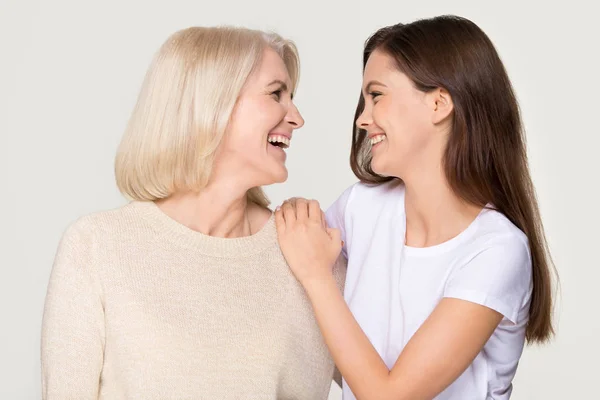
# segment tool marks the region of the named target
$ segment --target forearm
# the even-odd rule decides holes
[[[306,290],[312,304],[317,321],[336,364],[355,396],[359,399],[368,399],[372,398],[383,399],[387,398],[390,391],[390,375],[389,370],[364,333],[354,318],[346,304],[333,278],[318,280],[306,285]]]

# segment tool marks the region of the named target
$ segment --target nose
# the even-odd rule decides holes
[[[366,130],[373,122],[372,117],[370,110],[365,106],[356,121],[356,124],[357,128]]]
[[[289,105],[288,111],[285,118],[285,121],[289,124],[295,129],[299,129],[303,126],[305,121],[304,120],[299,111],[293,102],[290,102],[290,107]]]
[[[366,130],[370,124],[371,125],[373,123],[371,111],[365,101],[363,96],[361,95],[359,100],[358,109],[357,111],[360,113],[355,123],[357,128]]]

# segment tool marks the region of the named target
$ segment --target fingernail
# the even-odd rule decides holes
[[[278,205],[275,210],[275,211],[279,211],[280,210],[280,206]]]

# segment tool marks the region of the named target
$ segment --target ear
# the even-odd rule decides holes
[[[450,93],[446,89],[442,88],[438,88],[431,92],[430,93],[431,97],[430,99],[431,103],[432,115],[432,123],[437,125],[443,122],[451,116],[453,111],[453,102]]]

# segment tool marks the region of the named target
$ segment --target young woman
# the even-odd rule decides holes
[[[278,245],[274,220],[261,186],[287,180],[284,149],[289,146],[293,131],[303,126],[303,120],[292,100],[298,77],[298,56],[294,44],[274,34],[235,28],[191,28],[173,34],[160,49],[148,73],[115,161],[118,188],[133,201],[121,208],[82,217],[67,229],[59,247],[49,284],[43,322],[42,345],[43,399],[72,399],[327,399],[335,366],[321,336],[306,295],[287,266]],[[343,271],[337,274],[341,286]]]
[[[286,202],[275,214],[281,247],[293,272],[305,288],[326,341],[344,380],[344,399],[400,399],[504,400],[510,397],[514,377],[525,342],[546,342],[553,333],[551,318],[551,263],[528,168],[521,120],[515,95],[502,63],[490,40],[474,23],[462,18],[446,16],[387,27],[376,32],[366,43],[362,92],[356,114],[351,157],[352,169],[361,182],[347,189],[326,213],[327,229],[317,202],[298,199]],[[344,299],[335,284],[331,267],[341,251],[348,264]]]

